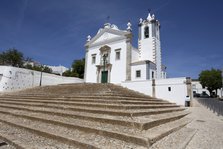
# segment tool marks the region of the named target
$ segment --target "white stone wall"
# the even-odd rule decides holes
[[[155,92],[154,89],[153,91],[152,80],[142,81],[136,81],[126,82],[122,82],[122,86],[139,92],[150,96],[153,96],[153,92],[155,93],[155,97],[158,98],[166,100],[170,102],[175,103],[178,105],[180,105],[184,106],[185,104],[185,100],[187,95],[191,95],[190,91],[189,93],[188,91],[186,82],[186,78],[173,78],[169,79],[159,79],[155,80]],[[171,89],[169,92],[169,88]]]
[[[156,76],[157,71],[156,70],[156,65],[152,63],[151,62],[148,66],[147,71],[147,79],[151,80],[155,78]],[[154,73],[154,75],[151,74]]]
[[[139,50],[133,47],[132,48],[132,63],[135,62],[139,61]]]
[[[152,81],[148,80],[146,81],[130,81],[122,82],[121,85],[122,86],[135,91],[148,95],[152,96]]]
[[[185,102],[186,96],[191,94],[192,93],[188,93],[187,88],[186,82],[186,78],[171,78],[169,79],[159,79],[155,81],[155,87],[156,97],[159,98],[167,100],[170,102],[175,103],[178,105],[185,105]],[[170,87],[170,92],[169,90]]]
[[[125,40],[124,40],[117,43],[111,44],[111,57],[110,61],[112,65],[111,74],[111,78],[110,82],[113,83],[117,84],[118,83],[122,82],[122,81],[126,80],[126,64],[127,56],[126,58],[127,54],[126,55],[127,51],[127,45]],[[115,54],[115,49],[118,49],[121,48],[120,53],[121,51],[121,55],[120,60],[116,60],[115,56],[116,52]]]
[[[146,77],[147,73],[146,70],[148,69],[146,67],[148,66],[146,64],[142,64],[140,65],[135,65],[131,66],[131,80],[134,81],[138,81],[147,80],[147,75]],[[137,71],[140,70],[141,72],[141,77],[137,78],[136,75],[136,71]]]
[[[141,53],[140,56],[140,60],[149,60],[153,62],[155,62],[155,59],[153,55],[154,55],[153,53],[153,49],[155,48],[153,43],[153,39],[150,35],[150,38],[142,39],[144,40],[139,41],[141,45],[141,50],[140,48]],[[143,35],[144,37],[144,34]]]
[[[110,76],[110,82],[113,83],[120,83],[120,82],[125,80],[126,78],[126,52],[127,48],[125,39],[120,41],[114,42],[107,44],[105,44],[111,48],[111,52],[109,58],[109,63],[112,64],[111,72]],[[86,82],[90,82],[97,83],[97,65],[101,65],[101,57],[100,50],[101,46],[97,46],[95,47],[89,48],[87,54],[87,69],[85,69],[86,73],[85,83]],[[120,52],[120,60],[116,60],[116,49],[121,49]],[[96,63],[94,64],[92,64],[92,55],[93,55],[96,54]],[[101,80],[99,78],[99,84]]]
[[[86,55],[86,61],[85,59],[86,64],[85,67],[86,65],[85,72],[85,82],[90,82],[97,83],[97,69],[96,65],[99,65],[100,63],[100,50],[99,52],[98,47],[94,47],[96,48],[87,49],[89,50],[85,52],[87,52]],[[96,56],[96,60],[95,64],[92,64],[92,55],[95,55]]]
[[[20,68],[13,67],[7,66],[0,66],[0,92],[11,91],[19,90],[29,88],[30,88],[41,85],[40,84],[41,72],[31,70]],[[42,73],[42,85],[53,85],[69,83],[82,83],[83,81],[83,79],[76,78],[72,77],[64,77],[52,74],[46,73]]]

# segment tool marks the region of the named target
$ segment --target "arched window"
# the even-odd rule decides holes
[[[145,38],[149,38],[149,27],[147,25],[144,29],[144,36]]]

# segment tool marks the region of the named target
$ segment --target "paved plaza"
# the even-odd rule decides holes
[[[193,122],[188,125],[187,127],[197,129],[197,131],[196,133],[190,142],[187,146],[187,149],[199,149],[197,148],[206,149],[223,149],[223,117],[221,116],[219,116],[206,108],[200,104],[195,100],[194,101],[194,107],[192,107],[189,109],[192,113],[188,116],[192,118],[193,118]]]
[[[157,142],[150,148],[155,149],[223,149],[223,117],[216,114],[211,111],[199,103],[195,99],[193,102],[193,107],[188,108],[188,110],[192,113],[187,116],[187,117],[192,119],[192,122],[185,127],[176,132],[171,134],[168,136]]]

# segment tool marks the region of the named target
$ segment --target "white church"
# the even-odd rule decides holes
[[[85,61],[85,71],[84,82],[93,83],[111,83],[119,85],[157,98],[161,98],[181,105],[185,105],[185,99],[192,98],[191,79],[187,77],[173,78],[166,78],[166,67],[162,64],[161,53],[160,28],[160,23],[155,17],[155,15],[149,13],[146,19],[139,18],[138,31],[138,48],[135,48],[132,44],[132,39],[133,35],[130,21],[127,24],[127,28],[124,30],[119,29],[115,24],[105,23],[103,27],[99,29],[97,33],[92,39],[90,35],[87,38],[87,42],[85,45],[86,50]]]
[[[132,42],[132,36],[133,38],[132,30],[130,21],[128,22],[126,31],[119,29],[115,24],[105,23],[103,28],[100,28],[96,35],[92,39],[89,34],[87,41],[85,45],[86,49],[86,53],[85,60],[86,58],[85,69],[85,82],[100,83],[109,83],[120,84],[125,81],[139,81],[157,79],[161,79],[166,78],[166,70],[165,66],[161,62],[161,55],[160,32],[160,24],[158,20],[154,16],[149,13],[147,18],[143,20],[141,17],[138,27],[139,31],[138,40],[138,48],[133,47]]]

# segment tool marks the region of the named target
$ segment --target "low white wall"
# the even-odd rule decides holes
[[[191,95],[188,91],[186,81],[186,77],[182,78],[178,78],[164,79],[159,79],[155,80],[155,86],[153,91],[152,80],[140,81],[135,81],[123,82],[122,81],[121,86],[126,87],[128,88],[150,96],[153,96],[153,92],[155,93],[155,97],[158,98],[166,100],[170,102],[175,103],[178,105],[185,105],[185,100],[187,95]]]
[[[132,90],[137,91],[144,94],[151,96],[152,96],[152,81],[148,80],[144,81],[130,81],[122,82],[121,85],[122,86]]]
[[[155,89],[156,97],[159,98],[167,100],[170,102],[175,103],[178,105],[185,105],[185,100],[187,95],[190,95],[190,93],[188,93],[186,82],[186,78],[169,78],[171,79],[167,79],[155,80]]]
[[[41,85],[40,84],[41,74],[41,72],[31,70],[20,68],[13,67],[7,66],[0,66],[0,92],[11,91],[19,90],[29,88],[30,88]],[[47,73],[42,73],[42,85],[53,85],[69,83],[82,83],[83,81],[83,79],[76,78],[72,77],[65,77]]]

